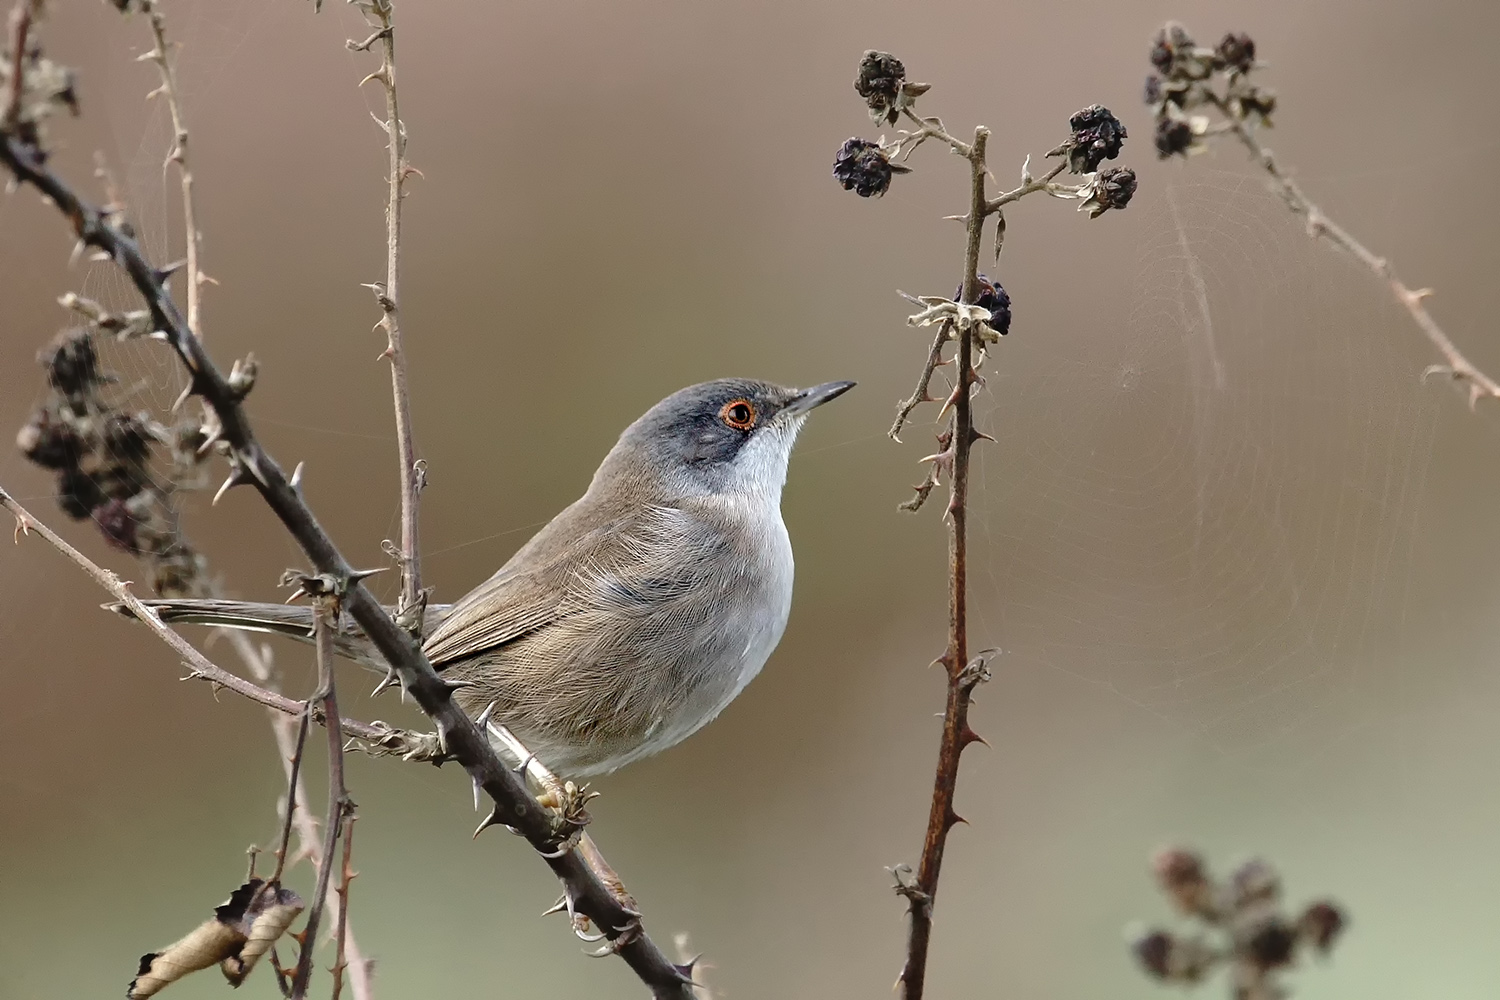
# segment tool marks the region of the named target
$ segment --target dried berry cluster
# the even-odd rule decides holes
[[[902,111],[913,105],[916,98],[931,88],[929,84],[906,81],[904,64],[892,54],[875,50],[867,50],[861,59],[854,84],[856,92],[866,101],[872,121],[878,124],[894,124]]]
[[[1270,1000],[1284,995],[1272,977],[1294,964],[1300,953],[1328,954],[1347,923],[1342,911],[1329,900],[1308,904],[1295,919],[1282,912],[1280,877],[1265,861],[1253,860],[1241,865],[1223,884],[1209,877],[1200,856],[1187,850],[1171,849],[1159,853],[1152,866],[1160,887],[1179,912],[1203,925],[1200,934],[1178,935],[1155,929],[1136,938],[1132,948],[1145,971],[1162,981],[1193,984],[1221,965],[1229,967],[1234,995],[1239,1000]]]
[[[154,446],[171,445],[175,453],[195,454],[196,441],[179,439],[144,413],[125,413],[104,394],[115,379],[101,370],[93,333],[85,328],[64,331],[38,356],[50,382],[48,396],[17,435],[17,447],[31,462],[56,473],[58,505],[73,519],[91,518],[109,544],[146,559],[153,572],[152,589],[165,596],[189,595],[201,569],[201,559],[182,538],[167,495],[170,489],[154,479],[150,466]]]
[[[1149,58],[1157,72],[1146,78],[1144,98],[1155,114],[1155,145],[1161,159],[1197,151],[1210,127],[1209,118],[1192,112],[1209,106],[1236,120],[1250,124],[1271,124],[1270,117],[1276,106],[1275,94],[1252,83],[1250,74],[1257,68],[1255,43],[1246,33],[1227,33],[1215,48],[1199,47],[1181,24],[1169,23],[1156,35]]]
[[[1079,210],[1089,211],[1090,218],[1095,218],[1107,211],[1127,207],[1137,188],[1136,173],[1129,167],[1115,167],[1099,170],[1102,161],[1118,157],[1128,133],[1124,126],[1108,108],[1095,104],[1076,112],[1069,120],[1071,134],[1068,140],[1048,153],[1048,157],[1065,156],[1071,173],[1084,175],[1085,183],[1072,195],[1083,200]]]

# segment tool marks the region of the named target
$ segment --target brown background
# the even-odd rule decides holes
[[[1500,683],[1495,676],[1500,422],[1417,375],[1434,356],[1369,275],[1307,239],[1229,145],[1189,162],[1156,163],[1139,94],[1150,33],[1175,14],[1209,41],[1230,26],[1253,33],[1284,104],[1270,140],[1327,209],[1438,294],[1434,311],[1479,364],[1500,368],[1494,167],[1500,110],[1490,99],[1500,7],[1456,0],[1295,3],[489,3],[428,0],[399,8],[401,88],[413,162],[405,298],[420,446],[432,469],[424,511],[429,578],[449,600],[479,581],[580,489],[621,426],[680,384],[733,372],[800,384],[854,377],[861,387],[813,420],[794,459],[784,509],[800,562],[797,600],[786,639],[763,675],[719,721],[679,748],[601,781],[595,832],[664,940],[686,929],[727,997],[885,997],[899,965],[904,922],[882,866],[916,859],[935,749],[943,610],[940,512],[896,513],[930,441],[925,419],[896,447],[882,434],[925,349],[894,289],[943,294],[957,282],[964,172],[933,147],[882,201],[861,202],[827,177],[837,143],[872,131],[848,83],[862,48],[891,48],[933,89],[923,106],[963,132],[984,121],[1001,182],[1063,137],[1069,112],[1100,100],[1125,118],[1141,190],[1130,210],[1089,223],[1068,205],[1032,198],[1013,209],[1002,273],[1017,315],[978,406],[997,442],[980,452],[974,559],[975,643],[1006,649],[974,719],[992,745],[967,757],[934,948],[933,996],[1154,997],[1121,943],[1128,922],[1167,917],[1145,873],[1150,850],[1176,838],[1203,846],[1222,865],[1260,851],[1284,868],[1293,900],[1332,893],[1356,920],[1334,963],[1301,974],[1304,997],[1493,997],[1500,883]],[[102,595],[39,543],[0,551],[0,997],[117,996],[141,952],[176,937],[236,883],[248,842],[270,843],[280,774],[260,710],[189,683],[159,643],[93,609]],[[168,3],[193,135],[209,273],[205,333],[221,363],[254,349],[263,371],[249,407],[276,456],[308,463],[308,496],[355,563],[376,563],[396,513],[388,383],[366,282],[382,273],[382,138],[355,83],[374,63],[342,46],[365,32],[343,3]],[[379,965],[380,996],[639,996],[620,963],[586,961],[558,919],[537,920],[556,886],[522,843],[498,833],[476,843],[462,774],[354,758],[349,779],[359,804],[354,926]],[[86,181],[96,149],[121,173],[147,244],[162,261],[182,252],[163,107],[148,104],[147,26],[95,2],[57,0],[49,51],[81,69],[84,118],[54,128],[58,166]],[[18,428],[41,394],[34,350],[66,321],[52,299],[70,286],[125,305],[124,284],[100,265],[65,268],[70,243],[56,217],[28,190],[0,202],[0,428]],[[197,501],[189,526],[236,592],[262,598],[298,555],[252,494],[236,491],[214,510]],[[174,367],[143,348],[116,357],[148,406],[175,394]],[[0,481],[57,523],[48,480],[9,452]],[[414,723],[411,710],[362,698],[370,679],[345,673],[351,712]],[[305,653],[279,649],[294,689],[309,684]],[[90,553],[129,573],[83,525],[67,527]],[[178,997],[224,995],[208,975],[174,988]],[[274,996],[264,974],[246,992]]]

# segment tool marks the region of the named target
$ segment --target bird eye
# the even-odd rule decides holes
[[[720,417],[729,426],[738,430],[749,430],[755,425],[756,413],[754,406],[748,400],[736,399],[726,404],[720,411]]]

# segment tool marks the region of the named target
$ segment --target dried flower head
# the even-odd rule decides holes
[[[76,430],[50,406],[39,410],[17,435],[17,447],[27,459],[41,467],[51,469],[61,469],[77,463],[84,446]]]
[[[1342,912],[1330,902],[1315,902],[1293,921],[1280,907],[1280,880],[1273,868],[1259,859],[1242,864],[1224,883],[1210,877],[1199,855],[1179,848],[1158,853],[1152,865],[1159,885],[1178,910],[1195,920],[1199,930],[1192,934],[1174,934],[1160,929],[1131,936],[1131,949],[1144,970],[1155,979],[1183,984],[1195,982],[1220,965],[1227,966],[1235,996],[1242,999],[1286,997],[1287,992],[1275,978],[1310,949],[1326,954],[1345,924]]]
[[[1067,153],[1071,172],[1077,174],[1091,173],[1097,169],[1103,160],[1117,157],[1127,136],[1126,128],[1106,107],[1097,104],[1084,108],[1070,117],[1072,134],[1068,142],[1059,148]]]
[[[1213,50],[1199,48],[1181,24],[1170,23],[1160,30],[1154,42],[1150,55],[1151,62],[1165,78],[1181,80],[1205,80],[1214,72],[1215,56]]]
[[[832,175],[847,190],[853,190],[861,197],[881,196],[888,190],[893,173],[907,173],[909,168],[893,163],[880,145],[856,137],[846,140],[837,152]]]
[[[973,304],[989,311],[991,318],[984,324],[1000,336],[1008,335],[1012,319],[1010,297],[1001,284],[982,273],[977,275],[979,292]],[[954,300],[959,301],[962,296],[962,285],[955,291]]]
[[[1236,71],[1241,73],[1250,71],[1254,67],[1255,59],[1255,42],[1244,32],[1230,32],[1225,35],[1215,50],[1214,57],[1216,68]]]
[[[1243,926],[1239,930],[1236,952],[1241,955],[1248,964],[1261,973],[1289,965],[1293,960],[1298,939],[1297,931],[1277,913],[1267,913]]]
[[[1309,943],[1321,953],[1328,953],[1342,932],[1346,924],[1346,920],[1341,910],[1333,903],[1326,901],[1320,901],[1310,905],[1302,914],[1298,922],[1298,931]]]
[[[866,101],[871,119],[877,124],[895,124],[902,110],[912,106],[916,98],[930,89],[930,85],[905,81],[905,65],[891,53],[868,49],[861,59],[854,84],[856,92]]]
[[[1096,174],[1092,182],[1084,188],[1085,199],[1079,207],[1079,211],[1088,211],[1090,218],[1095,218],[1107,211],[1127,207],[1137,188],[1137,178],[1132,168],[1117,167],[1103,170]]]
[[[58,334],[38,356],[38,363],[46,369],[49,381],[54,388],[69,396],[76,396],[89,391],[104,381],[99,372],[97,353],[89,330],[73,329]]]
[[[1161,117],[1157,121],[1154,139],[1159,158],[1166,159],[1173,155],[1185,155],[1197,147],[1197,135],[1189,123],[1179,118]]]

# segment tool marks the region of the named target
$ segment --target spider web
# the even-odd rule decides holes
[[[1036,370],[1008,371],[978,398],[980,425],[1000,437],[999,447],[976,451],[973,593],[976,643],[994,638],[1026,663],[1075,675],[1229,753],[1248,753],[1289,738],[1335,739],[1360,723],[1357,687],[1364,662],[1398,644],[1409,597],[1405,582],[1439,404],[1451,402],[1438,386],[1420,384],[1420,340],[1365,270],[1306,234],[1259,178],[1194,161],[1173,176],[1161,196],[1143,202],[1133,299],[1107,334],[1058,345]]]

